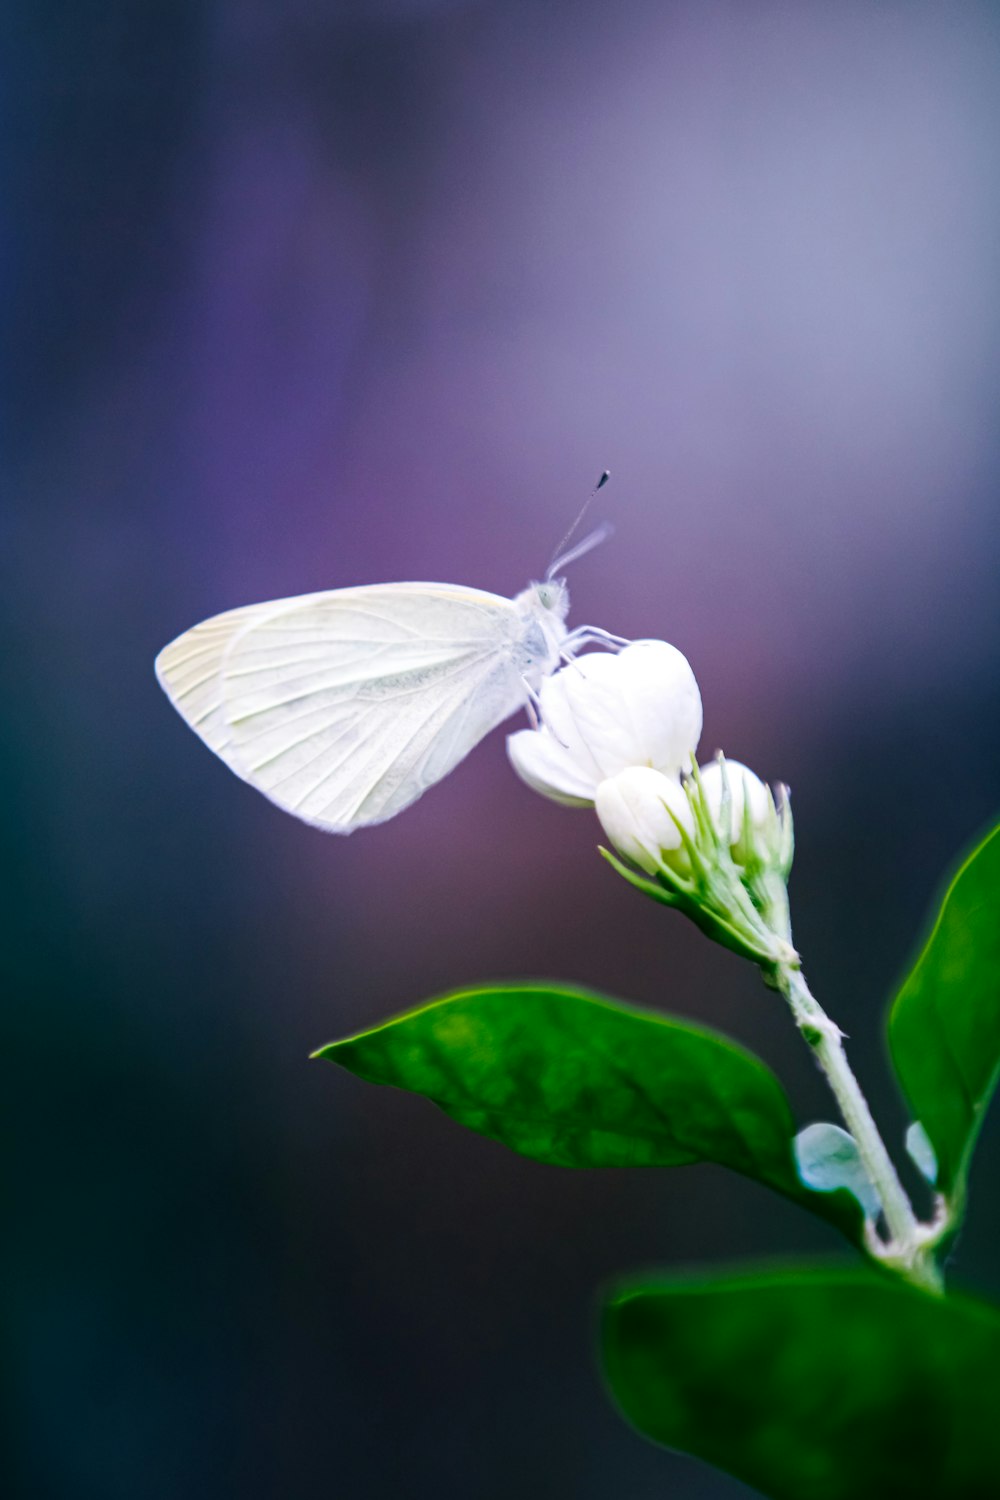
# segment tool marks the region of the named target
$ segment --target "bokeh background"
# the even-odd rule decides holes
[[[598,1290],[622,1271],[838,1248],[823,1226],[714,1169],[577,1174],[539,1167],[459,1129],[421,1100],[376,1089],[306,1058],[312,1048],[460,983],[509,976],[562,976],[721,1027],[756,1048],[782,1073],[803,1123],[832,1111],[779,1003],[741,964],[617,881],[595,854],[596,822],[534,798],[508,771],[500,733],[399,821],[343,841],[298,824],[242,785],[187,732],[153,682],[158,647],[205,615],[264,598],[395,578],[442,579],[513,594],[538,575],[602,467],[614,473],[597,509],[617,535],[572,570],[573,622],[671,639],[689,655],[704,690],[706,753],[718,746],[794,788],[799,846],[792,893],[797,932],[816,990],[851,1036],[851,1056],[893,1140],[906,1122],[885,1068],[880,1018],[948,864],[1000,807],[997,574],[1000,350],[1000,10],[992,4],[618,0],[145,0],[36,0],[3,18],[3,600],[5,1093],[13,1145],[2,1282],[13,1393],[7,1494],[46,1500],[173,1500],[177,1497],[724,1500],[743,1487],[633,1437],[604,1398],[592,1353]],[[954,1264],[958,1284],[999,1295],[996,1121],[981,1143],[971,1217]]]

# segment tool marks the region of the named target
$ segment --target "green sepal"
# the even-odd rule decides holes
[[[771,932],[745,922],[741,925],[726,920],[719,909],[705,903],[698,892],[679,879],[673,885],[638,872],[607,849],[599,846],[600,855],[633,887],[660,903],[681,910],[712,940],[769,971],[782,956],[796,956],[791,948],[781,943],[781,952],[775,946],[779,941]]]
[[[598,852],[630,885],[659,903],[675,908],[683,905],[681,896],[655,880],[642,874],[624,862],[612,852],[603,846],[598,846]]]

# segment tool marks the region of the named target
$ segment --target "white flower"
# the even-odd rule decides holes
[[[701,733],[702,709],[699,689],[690,665],[679,650],[663,641],[635,641],[618,653],[592,652],[581,656],[544,681],[540,690],[541,728],[520,731],[508,737],[508,752],[515,770],[529,786],[558,802],[580,806],[593,805],[599,784],[631,767],[651,768],[673,778],[690,766]]]
[[[701,769],[700,776],[703,793],[710,813],[721,835],[730,846],[736,863],[746,865],[755,854],[760,854],[761,835],[773,822],[776,814],[768,788],[749,768],[735,760],[723,761],[715,760]],[[744,823],[746,809],[749,814],[749,820],[753,834],[752,847],[748,849]],[[728,786],[729,798],[728,815],[723,815],[723,782]]]
[[[683,848],[682,829],[693,839],[696,828],[689,799],[677,780],[649,767],[632,766],[601,782],[596,789],[595,807],[605,832],[620,853],[649,874],[655,873],[665,862],[679,869],[689,868],[688,857]]]
[[[608,849],[601,852],[627,881],[660,902],[681,909],[716,941],[768,968],[798,958],[791,944],[785,886],[794,848],[790,810],[783,788],[776,806],[770,792],[750,770],[736,762],[712,764],[699,774],[694,757],[702,725],[701,695],[689,664],[677,649],[661,640],[629,643],[619,654],[592,652],[575,659],[541,684],[538,702],[541,725],[508,736],[508,753],[516,772],[534,789],[559,803],[593,807],[620,859]]]

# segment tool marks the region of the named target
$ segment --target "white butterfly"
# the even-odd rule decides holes
[[[321,829],[343,833],[392,818],[453,769],[492,728],[532,701],[543,678],[588,641],[623,644],[604,632],[588,627],[569,633],[565,624],[569,603],[567,584],[551,575],[606,534],[606,529],[555,562],[544,582],[534,583],[511,600],[484,591],[439,583],[392,583],[328,591],[231,610],[193,627],[164,648],[156,659],[157,679],[183,718],[233,771],[281,807]]]

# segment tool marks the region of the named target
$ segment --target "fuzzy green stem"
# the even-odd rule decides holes
[[[774,970],[777,986],[787,999],[798,1026],[826,1076],[847,1127],[855,1141],[865,1171],[879,1195],[891,1240],[882,1258],[909,1279],[935,1292],[943,1291],[940,1273],[927,1253],[925,1230],[917,1219],[845,1053],[841,1033],[813,996],[799,967],[783,963]]]

